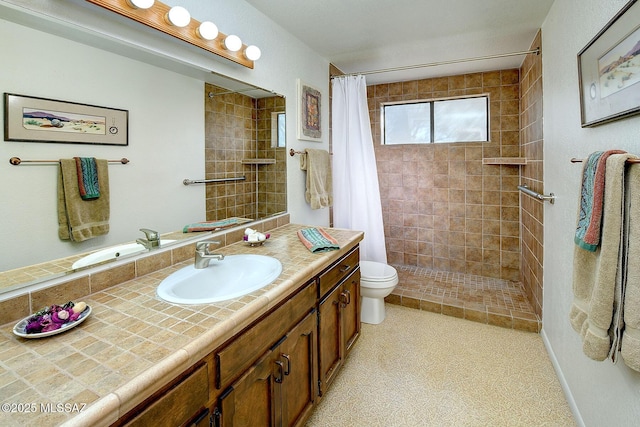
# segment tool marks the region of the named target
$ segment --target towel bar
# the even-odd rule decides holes
[[[297,154],[301,155],[305,155],[308,154],[304,151],[297,151],[292,148],[292,149],[289,150],[289,155],[293,157],[293,156]],[[328,153],[331,155],[333,155],[333,153]]]
[[[631,164],[633,164],[640,163],[640,159],[635,159],[631,158],[626,160],[626,163]],[[571,163],[580,163],[584,161],[584,159],[573,158],[569,161],[571,161]]]
[[[60,163],[60,161],[58,160],[23,160],[18,157],[11,157],[9,160],[10,164],[14,165],[16,166],[21,164],[22,163]],[[110,163],[117,163],[126,164],[130,161],[126,158],[121,158],[123,159],[115,160],[107,160],[109,164]]]
[[[185,186],[193,184],[220,183],[225,182],[242,181],[246,180],[246,176],[240,176],[242,177],[227,178],[213,179],[193,180],[185,179],[184,178],[183,183]]]
[[[516,188],[522,192],[526,194],[539,200],[545,201],[549,201],[552,204],[554,204],[555,196],[553,192],[548,195],[541,194],[530,189],[529,189],[527,185],[523,184],[524,185],[520,185]]]

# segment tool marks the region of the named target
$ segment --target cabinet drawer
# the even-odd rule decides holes
[[[174,426],[181,425],[192,417],[208,403],[209,398],[208,375],[208,370],[205,363],[196,370],[178,383],[127,424],[128,427],[137,426],[143,427],[148,426]]]
[[[259,320],[252,326],[216,353],[216,358],[218,370],[218,377],[215,384],[218,389],[225,387],[236,377],[253,363],[257,357],[263,354],[284,336],[290,328],[315,307],[317,291],[314,281],[307,283],[302,290],[264,318]]]
[[[322,298],[336,285],[355,270],[359,263],[359,250],[356,248],[340,260],[330,269],[320,275],[319,282],[320,298]]]

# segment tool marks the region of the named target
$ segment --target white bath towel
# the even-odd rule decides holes
[[[570,313],[571,326],[581,335],[583,342],[583,352],[592,359],[601,361],[609,357],[615,358],[621,324],[619,311],[621,307],[623,271],[621,267],[623,224],[624,176],[627,159],[636,156],[629,154],[614,154],[607,159],[606,166],[605,186],[601,241],[595,252],[591,252],[576,246],[574,250],[573,288],[574,298]]]
[[[332,178],[330,156],[326,150],[312,149],[306,149],[300,160],[300,168],[306,171],[306,183],[305,198],[313,210],[332,206],[333,197],[332,194]]]
[[[626,195],[625,230],[626,253],[625,266],[626,274],[625,279],[623,314],[624,328],[621,340],[621,355],[626,365],[636,371],[640,371],[640,164],[628,165],[626,184]]]

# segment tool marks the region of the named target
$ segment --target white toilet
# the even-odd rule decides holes
[[[360,282],[361,286],[361,321],[370,324],[380,324],[385,318],[385,307],[384,298],[391,293],[398,283],[398,278],[397,271],[392,267],[386,264],[370,261],[360,261],[360,266],[361,278]]]

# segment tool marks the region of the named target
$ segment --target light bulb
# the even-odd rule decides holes
[[[242,42],[240,38],[238,36],[234,35],[230,35],[225,38],[224,43],[225,46],[227,50],[234,52],[236,52],[240,50],[242,46]]]
[[[198,35],[203,39],[208,40],[213,40],[217,37],[219,33],[218,28],[214,23],[207,21],[203,21],[199,26],[197,30]]]
[[[258,60],[261,56],[261,51],[258,47],[254,45],[250,45],[245,49],[244,54],[247,59],[254,61]]]
[[[154,2],[154,0],[127,0],[127,3],[132,7],[138,9],[147,9],[153,6]]]
[[[166,16],[168,21],[175,26],[179,27],[183,27],[187,26],[190,22],[191,18],[190,14],[184,7],[178,6],[173,6],[169,11]]]

